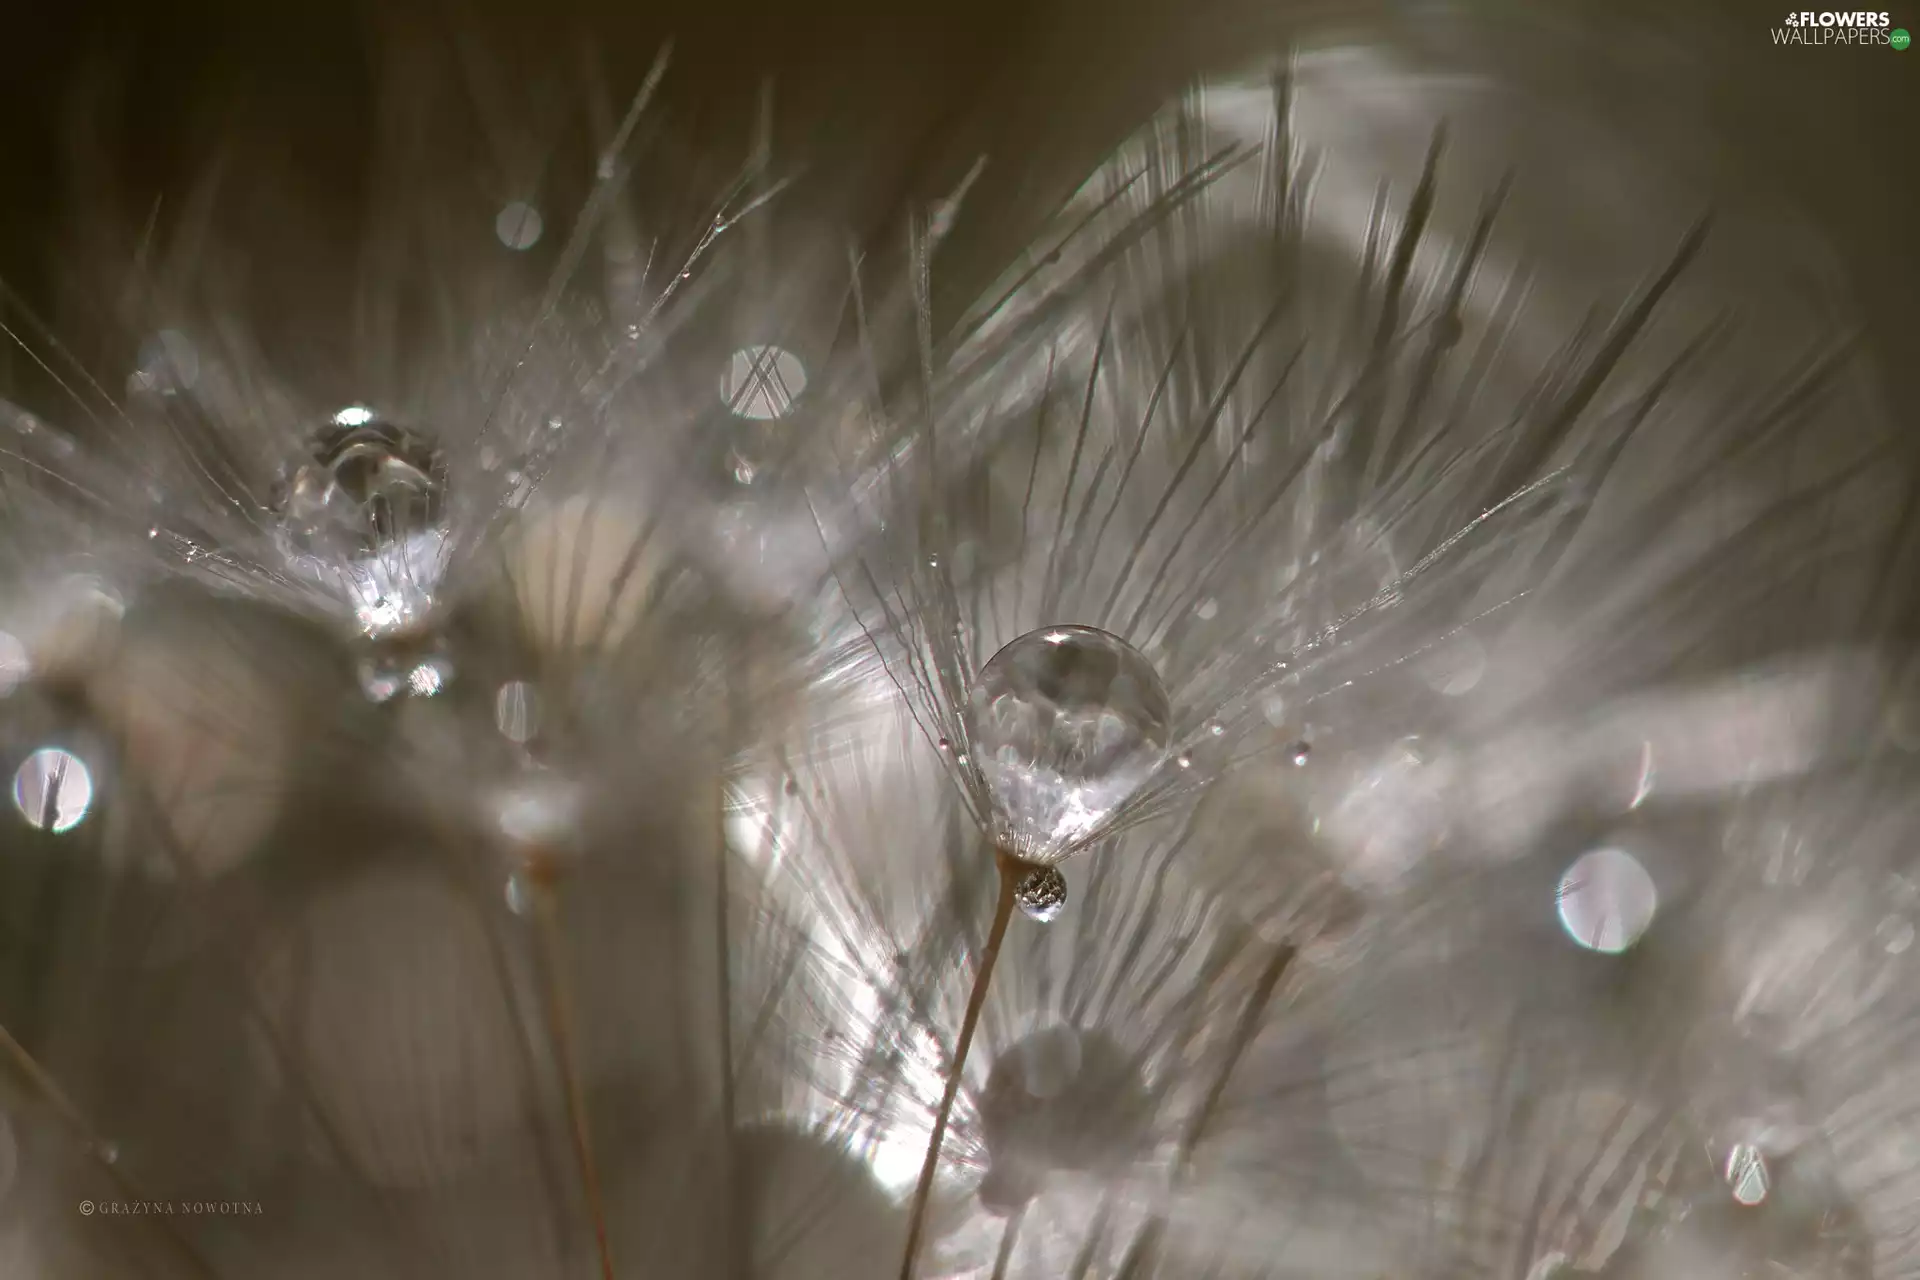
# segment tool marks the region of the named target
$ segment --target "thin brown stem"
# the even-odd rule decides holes
[[[575,1057],[570,1000],[559,949],[558,890],[552,875],[539,874],[529,877],[535,887],[536,917],[553,1049],[561,1073],[574,1149],[580,1167],[583,1189],[596,1240],[602,1280],[616,1280],[597,1165],[593,1153],[585,1098]]]
[[[116,1165],[117,1157],[58,1084],[4,1026],[0,1026],[0,1050],[27,1081],[31,1088],[52,1108],[66,1126],[83,1141],[92,1157],[98,1161],[118,1192],[129,1201],[142,1201],[148,1199]],[[206,1280],[219,1280],[210,1263],[165,1217],[161,1216],[161,1233],[192,1272]]]
[[[1000,884],[997,903],[984,950],[981,955],[942,1098],[911,1207],[907,1239],[899,1280],[912,1280],[944,1138],[961,1083],[966,1062],[998,956],[1015,904],[1015,892],[1025,866],[1003,851],[995,851]]]
[[[1012,1256],[1025,1211],[1024,1207],[1014,1211],[1007,1219],[997,1253],[991,1280],[1005,1280],[1010,1266]]]

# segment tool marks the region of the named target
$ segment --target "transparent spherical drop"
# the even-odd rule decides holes
[[[1024,915],[1040,923],[1047,923],[1057,918],[1065,908],[1068,895],[1067,883],[1062,873],[1054,866],[1037,867],[1023,875],[1015,889],[1015,901]]]
[[[1022,860],[1044,865],[1058,862],[1101,832],[1104,826],[1162,766],[1171,736],[1171,706],[1153,664],[1125,641],[1102,630],[1081,626],[1054,626],[1033,631],[1004,646],[982,669],[971,696],[971,730],[980,772],[991,794],[994,839]]]
[[[309,456],[285,475],[276,494],[277,542],[291,572],[343,598],[366,634],[382,638],[420,626],[428,611],[446,564],[448,544],[445,493],[446,466],[440,451],[425,437],[381,420],[369,410],[337,413],[309,442]]]

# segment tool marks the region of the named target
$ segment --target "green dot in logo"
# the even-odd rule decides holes
[[[1899,52],[1908,48],[1910,41],[1909,33],[1904,29],[1894,29],[1889,34],[1889,42],[1892,48]]]

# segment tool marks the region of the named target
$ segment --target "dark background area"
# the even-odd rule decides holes
[[[1291,24],[1423,23],[1463,14],[1482,24],[1591,25],[1623,35],[1604,56],[1673,69],[1690,95],[1673,106],[1709,117],[1748,168],[1810,214],[1837,244],[1885,366],[1904,370],[1920,356],[1908,317],[1920,278],[1904,240],[1920,219],[1910,153],[1920,105],[1920,52],[1778,49],[1767,38],[1785,12],[1756,0],[1426,4],[1003,0],[967,4],[607,3],[567,0],[431,5],[264,5],[197,0],[29,5],[9,0],[7,73],[0,77],[0,280],[38,311],[55,316],[78,200],[115,200],[119,222],[138,227],[162,197],[176,201],[242,138],[279,161],[287,201],[261,210],[247,234],[300,264],[301,305],[310,313],[347,315],[356,249],[377,201],[366,162],[382,122],[375,105],[383,48],[461,43],[489,68],[459,85],[477,112],[514,113],[533,84],[551,101],[596,75],[608,100],[624,103],[669,37],[676,53],[663,99],[694,144],[737,146],[750,134],[762,83],[775,83],[778,145],[805,156],[811,185],[836,197],[828,212],[856,236],[874,236],[908,202],[942,195],[982,152],[993,157],[945,260],[963,280],[993,269],[1067,180],[1189,76],[1284,47]],[[1920,9],[1893,18],[1920,32]]]

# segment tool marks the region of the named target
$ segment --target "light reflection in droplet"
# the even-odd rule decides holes
[[[333,415],[332,420],[335,425],[345,427],[358,427],[370,424],[374,419],[374,412],[366,405],[354,404],[342,408]]]
[[[544,220],[539,211],[528,202],[515,200],[500,208],[495,223],[496,236],[505,247],[517,251],[529,250],[540,241],[544,228]]]
[[[433,697],[443,689],[451,673],[450,665],[440,659],[430,659],[415,666],[408,676],[408,685],[414,696]]]
[[[1565,930],[1576,943],[1588,949],[1607,954],[1620,954],[1635,944],[1651,924],[1658,905],[1658,892],[1650,874],[1633,855],[1616,848],[1600,848],[1583,855],[1563,874],[1558,887],[1558,915]]]
[[[90,807],[93,794],[92,780],[84,763],[72,753],[58,747],[45,747],[33,752],[19,767],[14,777],[13,796],[16,807],[30,825],[57,833],[69,831],[84,819]]]
[[[736,416],[765,422],[784,417],[804,390],[808,380],[804,366],[797,356],[777,346],[755,345],[734,352],[721,385],[721,397]]]

